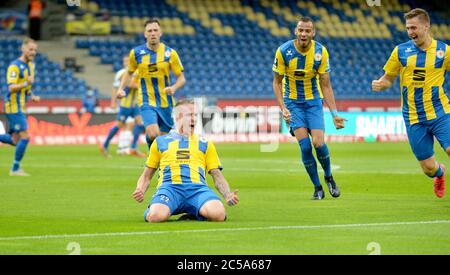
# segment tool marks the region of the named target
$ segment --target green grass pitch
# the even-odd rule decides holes
[[[424,176],[407,143],[329,144],[335,179],[342,190],[342,197],[335,199],[327,193],[324,201],[311,201],[313,188],[301,163],[299,149],[295,143],[282,144],[275,153],[262,153],[258,144],[228,144],[216,145],[224,167],[223,173],[233,189],[239,189],[240,203],[234,208],[227,207],[228,221],[221,223],[171,220],[161,224],[143,223],[143,213],[155,189],[154,179],[144,203],[138,204],[131,197],[145,160],[127,156],[116,156],[112,145],[113,159],[104,159],[95,146],[30,146],[21,167],[33,175],[27,178],[9,177],[8,173],[14,153],[14,147],[0,146],[0,254],[68,254],[72,252],[84,254],[206,254],[368,254],[372,252],[384,254],[450,254],[450,191],[442,200],[434,196],[431,178]],[[450,161],[441,148],[435,147],[437,158],[450,168]],[[213,186],[212,179],[208,176],[208,185]],[[320,170],[320,175],[323,184],[323,174]]]

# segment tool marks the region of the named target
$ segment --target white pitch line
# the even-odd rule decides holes
[[[81,165],[77,164],[61,165],[32,164],[27,164],[26,167],[39,168],[54,168],[77,169],[112,169],[133,170],[140,171],[143,169],[143,165],[135,165],[105,166]],[[297,168],[264,168],[250,167],[246,168],[232,167],[225,166],[223,171],[234,171],[251,173],[254,172],[263,172],[286,173],[304,173],[304,169],[300,163]],[[338,165],[332,165],[332,170],[338,173],[347,174],[381,174],[404,175],[421,174],[423,173],[417,170],[412,171],[387,170],[344,170]],[[9,167],[9,164],[0,164],[0,167]],[[320,167],[318,171],[323,171]]]
[[[315,229],[338,228],[359,228],[370,227],[385,226],[408,225],[440,224],[450,223],[450,220],[436,220],[432,221],[397,222],[374,223],[360,224],[347,224],[325,225],[308,225],[278,226],[256,227],[227,228],[205,229],[201,229],[165,231],[154,231],[132,232],[122,232],[100,233],[74,234],[49,235],[33,236],[22,236],[0,237],[0,241],[31,240],[54,239],[80,238],[103,237],[128,236],[157,235],[169,234],[196,233],[223,232],[250,231],[279,230],[289,230],[296,229],[300,230]]]

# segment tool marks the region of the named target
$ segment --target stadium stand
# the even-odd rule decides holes
[[[47,56],[45,54],[39,53],[35,60],[37,69],[36,72],[35,83],[32,90],[43,98],[53,98],[60,99],[65,98],[69,99],[74,98],[80,98],[87,92],[87,85],[84,80],[77,79],[70,70],[64,71],[59,64],[48,60]],[[5,77],[7,68],[10,62],[20,56],[20,50],[21,40],[17,39],[0,39],[0,74],[4,77],[0,77],[0,85],[3,96],[7,89],[6,79]]]
[[[304,1],[281,0],[277,1],[232,0],[220,1],[197,0],[189,1],[177,0],[155,1],[127,1],[126,7],[122,0],[96,0],[89,3],[97,10],[108,10],[115,28],[125,34],[136,34],[133,39],[112,39],[78,39],[75,47],[89,49],[90,55],[98,56],[103,64],[111,64],[114,71],[120,69],[122,56],[128,53],[131,48],[145,42],[142,34],[143,22],[150,17],[160,17],[164,33],[163,41],[179,52],[186,70],[187,86],[180,93],[193,96],[214,96],[220,98],[264,99],[272,98],[272,78],[271,65],[275,49],[286,40],[293,38],[292,31],[300,15],[312,17],[316,21],[317,31],[316,39],[329,48],[334,89],[338,99],[397,99],[399,92],[398,85],[384,93],[375,94],[370,91],[370,81],[381,75],[383,66],[394,46],[407,40],[402,15],[414,5],[414,1],[382,1],[385,8],[369,7],[365,1],[340,1],[336,0]],[[450,19],[435,11],[430,12],[435,37],[448,43],[450,39]],[[446,87],[450,86],[447,80]]]

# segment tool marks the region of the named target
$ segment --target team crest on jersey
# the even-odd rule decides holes
[[[171,53],[171,52],[172,51],[169,50],[165,51],[164,55],[166,58],[170,57]]]
[[[15,123],[14,128],[16,131],[20,130],[20,124],[16,124]]]
[[[13,79],[17,78],[17,73],[14,71],[13,70],[10,74],[10,78]]]
[[[315,62],[316,61],[320,61],[322,59],[322,55],[320,53],[316,53],[314,57]]]
[[[439,49],[436,54],[437,58],[442,59],[444,56],[444,51],[441,49]]]

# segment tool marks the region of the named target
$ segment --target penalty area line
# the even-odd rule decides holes
[[[256,227],[226,228],[202,229],[163,231],[153,231],[131,232],[115,232],[76,234],[45,235],[37,236],[22,236],[0,237],[0,241],[32,240],[53,239],[83,238],[104,237],[136,236],[149,235],[177,234],[190,233],[199,233],[222,232],[254,231],[279,230],[302,230],[317,229],[340,228],[362,228],[369,227],[392,226],[426,225],[429,224],[445,224],[450,223],[450,220],[435,220],[431,221],[423,221],[401,222],[368,223],[364,224],[351,224],[307,225],[276,226]]]

